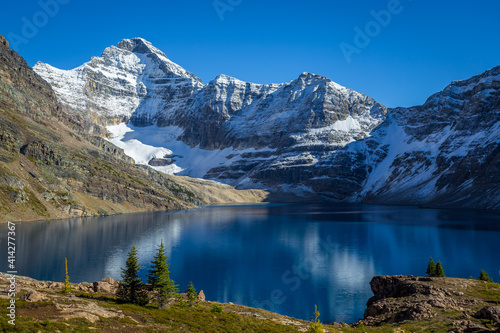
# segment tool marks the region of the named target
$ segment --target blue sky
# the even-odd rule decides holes
[[[500,0],[459,1],[395,0],[351,1],[313,0],[305,1],[221,0],[143,1],[51,0],[35,1],[10,1],[3,3],[0,15],[0,34],[10,37],[11,43],[32,67],[39,60],[64,69],[77,67],[94,56],[100,55],[105,48],[125,38],[142,37],[150,41],[172,60],[207,82],[219,74],[225,74],[256,83],[278,83],[293,80],[303,72],[311,72],[329,77],[340,84],[364,93],[390,107],[422,104],[432,94],[441,90],[453,80],[465,79],[500,64],[500,25],[498,21]]]

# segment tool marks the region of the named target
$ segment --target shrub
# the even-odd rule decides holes
[[[212,307],[211,312],[216,313],[222,313],[223,309],[222,306],[215,304],[213,304]]]
[[[71,285],[69,281],[68,268],[68,261],[66,257],[65,259],[65,280],[63,284],[63,293],[65,294],[69,294],[71,291]]]
[[[487,273],[483,270],[481,270],[480,275],[478,279],[478,280],[483,281],[489,282],[493,282],[493,280],[489,277],[488,273]]]
[[[186,291],[187,300],[188,300],[190,306],[193,306],[197,304],[198,298],[196,292],[196,290],[192,282],[190,282]]]
[[[306,332],[311,333],[323,333],[325,332],[319,319],[320,314],[318,310],[317,309],[317,305],[315,305],[314,317],[311,317],[311,323],[308,331]]]

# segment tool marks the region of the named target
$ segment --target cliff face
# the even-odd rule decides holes
[[[500,66],[499,66],[466,80],[453,82],[441,92],[430,97],[425,104],[411,108],[398,108],[389,110],[389,118],[373,135],[378,141],[376,149],[386,156],[369,176],[362,195],[368,202],[406,203],[442,206],[500,208],[500,115]]]
[[[89,136],[80,122],[67,116],[62,110],[50,85],[31,69],[16,52],[8,48],[8,44],[2,36],[0,45],[0,221],[58,218],[77,216],[99,215],[157,209],[175,209],[191,207],[199,201],[190,192],[153,170],[135,166],[134,161],[113,145],[98,137]]]
[[[364,319],[358,322],[368,326],[401,325],[406,325],[405,329],[412,329],[417,328],[423,331],[456,332],[497,332],[500,328],[500,308],[497,304],[500,300],[500,285],[481,281],[450,278],[438,278],[398,276],[378,276],[373,278],[370,284],[374,295],[367,303]]]

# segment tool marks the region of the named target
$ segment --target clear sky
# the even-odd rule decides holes
[[[64,69],[71,69],[102,53],[105,48],[125,38],[143,37],[165,52],[169,58],[207,82],[222,73],[255,83],[280,83],[294,80],[303,72],[311,72],[329,77],[338,83],[366,94],[390,107],[422,104],[432,94],[441,90],[453,80],[465,79],[500,64],[500,0],[459,1],[401,0],[346,1],[324,0],[164,0],[158,1],[54,0],[3,1],[0,16],[0,34],[7,36],[13,46],[32,66],[39,60]]]

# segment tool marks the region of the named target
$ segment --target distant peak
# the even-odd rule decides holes
[[[225,74],[221,74],[219,75],[214,79],[217,81],[232,81],[237,80],[236,78],[229,76]]]
[[[303,72],[299,77],[299,79],[313,79],[326,80],[330,80],[327,77],[320,75],[308,72]]]
[[[125,39],[118,43],[117,47],[121,49],[127,50],[131,52],[144,54],[151,53],[156,53],[165,56],[163,52],[153,46],[153,44],[146,40],[139,37],[129,39]]]

